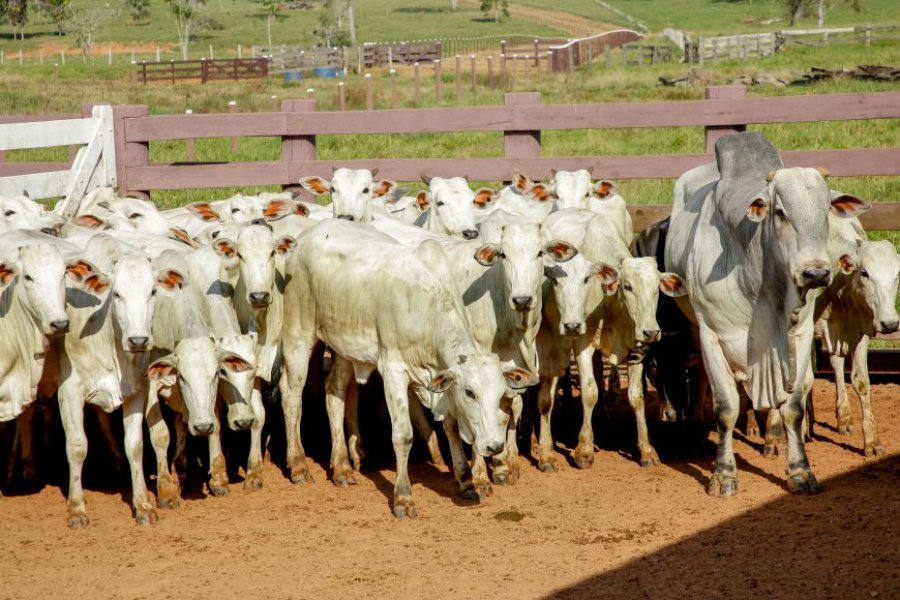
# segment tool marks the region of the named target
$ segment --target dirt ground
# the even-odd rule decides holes
[[[711,436],[693,458],[675,458],[690,454],[663,423],[650,430],[665,465],[642,469],[633,457],[633,421],[623,420],[608,425],[592,470],[579,471],[565,461],[559,474],[541,474],[527,458],[521,458],[522,477],[515,487],[494,487],[494,495],[477,504],[462,502],[447,468],[419,462],[410,467],[420,517],[397,522],[390,514],[393,468],[364,473],[358,485],[341,490],[330,482],[323,462],[311,464],[316,483],[294,487],[273,464],[266,467],[264,489],[244,493],[237,478],[226,498],[198,497],[184,501],[180,510],[162,512],[158,525],[137,527],[131,519],[127,492],[86,491],[92,525],[86,530],[67,530],[64,494],[55,486],[34,493],[0,498],[0,598],[245,598],[327,598],[350,597],[436,598],[813,598],[900,598],[900,385],[874,385],[874,405],[887,457],[864,458],[861,432],[841,437],[835,430],[832,383],[816,381],[816,437],[808,446],[812,465],[824,489],[817,497],[794,497],[785,492],[785,460],[763,458],[760,439],[736,434],[740,493],[732,499],[710,499],[704,491],[714,455]],[[621,436],[609,433],[611,427],[630,432]]]

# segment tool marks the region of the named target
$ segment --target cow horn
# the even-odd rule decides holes
[[[380,169],[376,168],[370,171],[373,178],[376,176],[377,176],[379,170]]]
[[[816,169],[823,178],[826,178],[830,176],[830,172],[824,167],[820,166],[816,168]]]
[[[334,174],[338,168],[334,165],[332,165],[331,170],[332,170],[332,174]]]
[[[431,186],[430,185],[432,178],[421,173],[420,177],[424,184]]]
[[[773,169],[767,173],[767,177],[766,178],[768,183],[771,183],[774,179],[776,173]]]

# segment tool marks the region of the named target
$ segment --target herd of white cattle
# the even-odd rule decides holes
[[[211,494],[226,494],[228,478],[220,440],[220,417],[233,429],[250,431],[244,489],[262,487],[264,386],[278,386],[286,429],[288,470],[294,483],[311,480],[300,436],[301,400],[315,346],[324,342],[333,357],[325,388],[332,441],[332,479],[341,487],[354,482],[363,456],[357,414],[358,388],[377,369],[383,380],[397,464],[393,511],[397,517],[416,516],[407,466],[415,426],[437,460],[440,452],[426,409],[445,430],[461,495],[472,500],[490,493],[493,483],[512,483],[519,477],[516,435],[526,387],[537,386],[537,462],[541,471],[557,470],[550,420],[558,381],[575,358],[585,413],[573,459],[580,469],[592,465],[595,450],[591,416],[599,394],[592,358],[598,349],[610,366],[628,365],[628,400],[635,411],[641,465],[660,464],[649,438],[644,411],[644,359],[667,326],[656,321],[660,292],[674,299],[690,321],[716,415],[720,443],[708,493],[727,497],[738,490],[732,436],[742,393],[787,436],[788,488],[798,493],[819,491],[804,450],[805,400],[812,387],[811,349],[816,328],[824,338],[838,376],[837,413],[842,432],[850,428],[850,412],[842,374],[844,357],[854,355],[852,381],[862,401],[865,453],[882,454],[869,399],[866,351],[870,335],[898,330],[897,295],[900,260],[892,243],[868,241],[856,217],[869,206],[854,196],[831,191],[820,168],[784,168],[774,147],[758,133],[741,133],[718,140],[715,163],[693,169],[676,181],[671,219],[641,235],[663,243],[635,257],[630,214],[612,181],[592,182],[590,171],[557,172],[544,184],[517,172],[510,187],[472,190],[467,179],[431,177],[416,197],[367,170],[336,169],[330,181],[311,175],[300,184],[330,204],[299,201],[288,192],[241,196],[161,211],[153,203],[100,188],[82,199],[75,216],[66,219],[23,196],[0,199],[0,421],[16,420],[35,399],[58,397],[69,467],[68,524],[76,528],[89,523],[80,476],[86,455],[85,404],[123,412],[125,453],[131,469],[133,511],[138,524],[157,520],[156,507],[178,506],[186,436],[208,437]],[[156,506],[148,493],[142,463],[144,422],[157,460]],[[170,432],[160,403],[174,411],[175,462],[169,462]],[[462,442],[473,446],[470,463]]]

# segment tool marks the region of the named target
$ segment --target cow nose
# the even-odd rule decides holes
[[[486,446],[486,449],[490,456],[495,456],[499,454],[503,451],[504,447],[503,441],[496,441]]]
[[[810,287],[822,287],[829,284],[830,270],[825,268],[814,268],[812,269],[807,269],[803,271],[803,278],[806,285]]]
[[[656,329],[650,330],[642,330],[644,337],[644,341],[649,342],[653,342],[659,339],[660,330]]]
[[[253,417],[252,418],[244,419],[234,420],[234,424],[237,429],[242,431],[250,428],[254,421]]]
[[[563,324],[565,332],[569,334],[574,333],[578,333],[581,327],[581,323],[577,322],[568,322]]]
[[[897,331],[900,326],[900,320],[894,320],[890,321],[880,321],[881,329],[881,333],[889,334]]]
[[[517,310],[527,310],[531,308],[533,300],[532,296],[517,296],[512,298],[512,302]]]
[[[69,324],[70,324],[68,319],[63,319],[61,320],[55,320],[50,323],[50,328],[54,334],[61,334],[66,333],[69,329]]]
[[[256,225],[263,225],[263,226],[267,225],[267,223],[265,219],[261,218],[256,218],[252,220],[251,219],[251,224]]]
[[[477,238],[479,234],[478,230],[473,229],[469,229],[462,232],[462,236],[467,240],[471,240]]]
[[[214,423],[209,422],[207,423],[199,423],[194,426],[194,428],[198,435],[205,436],[211,435],[214,430]]]
[[[149,344],[149,336],[132,336],[127,339],[129,350],[134,352],[147,351]]]
[[[350,221],[355,221],[355,218],[351,215],[343,214],[337,216],[338,219],[342,219]]]
[[[59,233],[55,228],[49,227],[45,227],[40,229],[42,233],[56,237],[58,237]]]
[[[269,292],[254,292],[249,294],[250,303],[255,307],[266,306],[271,302],[271,296]]]

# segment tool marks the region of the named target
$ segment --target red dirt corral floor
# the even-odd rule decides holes
[[[666,464],[645,470],[635,462],[629,443],[599,451],[592,470],[578,471],[565,461],[559,474],[542,474],[523,456],[521,481],[513,487],[494,487],[494,495],[479,504],[463,503],[446,468],[419,462],[410,468],[420,518],[396,522],[389,509],[394,470],[368,472],[349,490],[332,485],[321,463],[312,464],[315,485],[292,486],[273,464],[266,467],[264,489],[246,494],[237,481],[226,498],[202,497],[185,501],[179,511],[163,512],[157,525],[138,527],[132,522],[126,494],[87,490],[90,529],[73,531],[66,529],[65,499],[58,486],[0,500],[0,598],[333,598],[342,597],[441,598],[837,598],[900,598],[900,385],[874,385],[874,405],[887,457],[864,458],[861,432],[842,437],[834,430],[833,389],[827,381],[816,381],[816,439],[808,445],[812,465],[825,490],[816,497],[790,497],[784,486],[784,458],[766,459],[760,453],[762,440],[738,435],[739,495],[730,499],[711,499],[704,492],[713,457],[711,443],[704,444],[698,459],[675,459],[677,437],[663,433],[657,446]],[[633,428],[626,419],[615,427]]]

